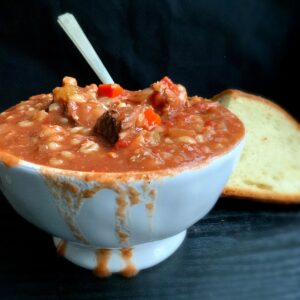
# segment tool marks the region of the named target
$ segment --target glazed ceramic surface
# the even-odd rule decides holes
[[[122,261],[122,249],[134,249],[130,257],[137,270],[145,268],[160,262],[174,252],[182,242],[187,228],[206,215],[214,205],[229,177],[242,149],[242,141],[229,152],[193,169],[163,175],[151,174],[140,176],[115,177],[111,176],[109,180],[102,180],[101,176],[88,178],[83,174],[39,166],[26,162],[20,162],[17,166],[11,167],[0,164],[1,189],[8,200],[17,212],[30,222],[54,236],[56,246],[61,247],[62,240],[67,241],[62,254],[78,265],[91,269],[97,268],[99,249],[112,249],[108,256],[106,269],[107,275],[111,272],[121,272],[127,265],[125,257]]]

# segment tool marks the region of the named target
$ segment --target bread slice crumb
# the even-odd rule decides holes
[[[263,201],[282,203],[300,203],[300,124],[282,108],[272,101],[237,90],[227,90],[213,97],[213,101],[218,101],[239,117],[244,124],[246,130],[245,141],[245,145],[238,163],[223,192],[223,196],[231,196]]]

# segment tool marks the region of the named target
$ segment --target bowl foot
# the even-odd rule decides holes
[[[69,242],[67,242],[57,237],[53,237],[58,254],[63,256],[73,263],[87,269],[93,270],[96,275],[100,277],[106,277],[114,273],[119,273],[126,277],[130,277],[136,275],[139,271],[153,266],[163,261],[176,251],[183,241],[186,234],[186,230],[171,237],[162,240],[141,244],[127,248],[99,249],[92,248]]]

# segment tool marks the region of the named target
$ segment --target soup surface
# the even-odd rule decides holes
[[[203,162],[227,151],[240,140],[244,133],[244,126],[237,117],[217,103],[196,96],[188,97],[186,90],[182,85],[174,84],[167,76],[143,90],[133,91],[126,90],[117,84],[107,85],[98,85],[92,84],[82,88],[77,85],[76,79],[69,77],[64,77],[62,87],[55,88],[52,93],[36,95],[22,102],[0,114],[0,151],[12,154],[24,160],[43,165],[64,169],[83,171],[114,172],[139,171],[148,171],[186,166]]]

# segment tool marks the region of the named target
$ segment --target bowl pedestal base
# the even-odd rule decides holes
[[[100,277],[106,277],[114,273],[119,273],[126,277],[134,276],[139,271],[153,266],[163,261],[176,251],[183,241],[186,235],[186,230],[175,235],[165,239],[137,245],[129,248],[96,249],[75,243],[63,241],[62,239],[53,236],[54,243],[57,249],[58,253],[73,263],[84,268],[92,270]]]

